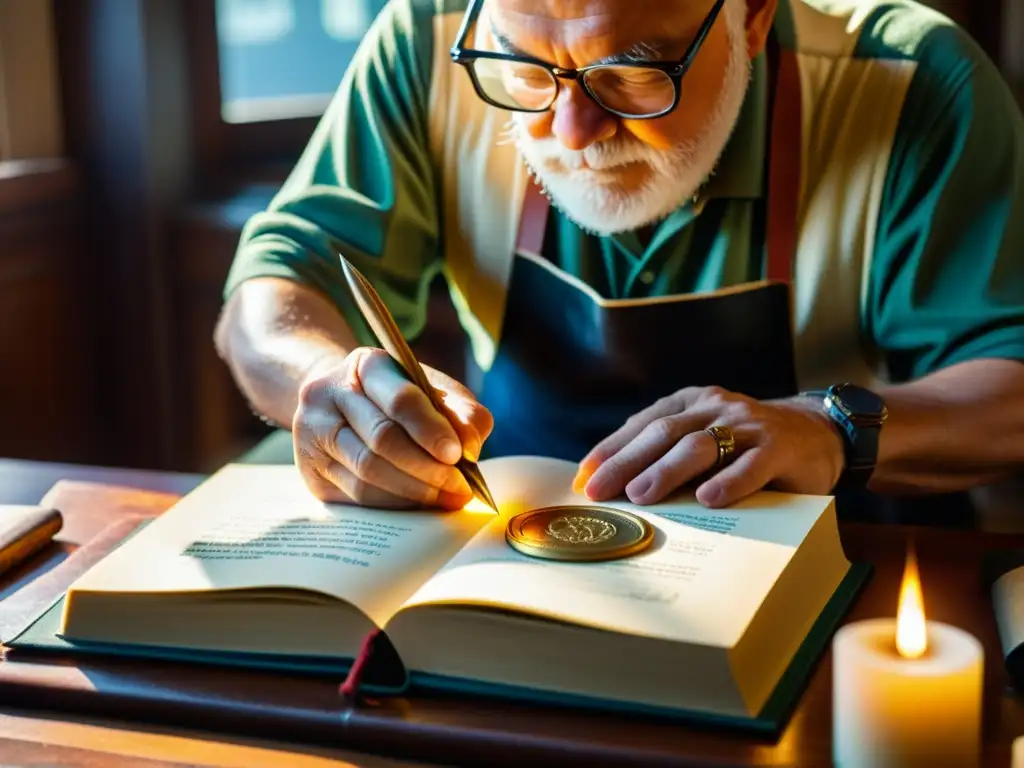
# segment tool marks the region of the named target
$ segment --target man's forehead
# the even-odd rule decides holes
[[[701,18],[700,3],[687,0],[489,0],[490,12],[494,25],[511,33],[519,32],[538,35],[553,34],[572,36],[604,36],[624,26],[660,34],[680,34]]]

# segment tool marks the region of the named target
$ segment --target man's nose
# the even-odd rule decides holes
[[[610,138],[615,135],[617,128],[617,119],[605,110],[586,94],[577,83],[568,83],[563,85],[561,92],[553,108],[554,114],[552,126],[552,132],[567,149],[579,152],[591,145]]]

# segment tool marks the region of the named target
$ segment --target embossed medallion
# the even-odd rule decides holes
[[[553,560],[576,561],[591,561],[615,559],[636,554],[648,548],[654,540],[654,529],[644,518],[629,512],[607,507],[584,505],[564,505],[536,509],[511,517],[506,528],[506,541],[516,550],[529,556]]]
[[[546,533],[557,540],[572,544],[584,544],[593,545],[609,540],[617,534],[617,528],[613,523],[592,516],[576,515],[566,515],[554,519],[547,526]]]

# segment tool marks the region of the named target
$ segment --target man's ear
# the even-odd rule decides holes
[[[778,5],[778,0],[747,0],[747,18],[746,22],[748,55],[750,59],[756,58],[764,49],[773,24],[775,15]]]

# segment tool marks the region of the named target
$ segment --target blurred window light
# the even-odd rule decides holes
[[[219,39],[222,45],[239,46],[269,44],[290,34],[295,25],[295,9],[292,0],[217,0],[216,15]]]
[[[364,36],[388,0],[215,0],[220,69],[221,115],[226,122],[237,123],[317,116],[326,108]]]
[[[333,38],[344,41],[358,41],[368,30],[372,21],[372,16],[369,0],[321,0],[321,11],[323,27]]]

